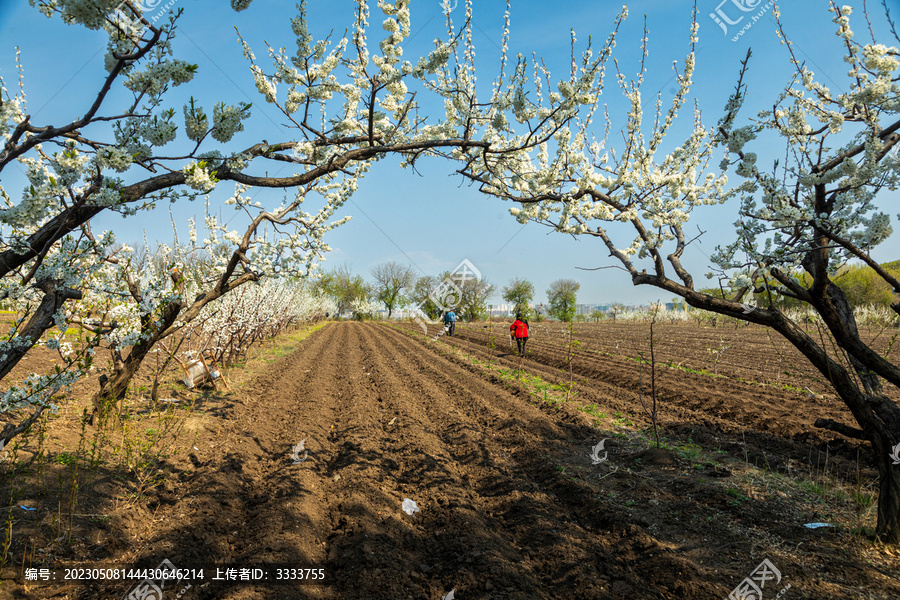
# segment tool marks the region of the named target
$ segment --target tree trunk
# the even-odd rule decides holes
[[[878,376],[867,363],[871,349],[861,341],[853,309],[844,292],[830,280],[828,272],[830,253],[828,240],[818,235],[815,247],[804,257],[803,266],[813,278],[813,284],[809,290],[813,307],[822,318],[838,345],[845,353],[851,367],[862,387],[849,377],[849,372],[838,373],[837,378],[819,368],[832,383],[862,429],[863,437],[871,443],[879,475],[879,484],[877,533],[885,543],[900,544],[900,471],[893,465],[890,456],[893,445],[900,442],[900,407],[883,393],[883,386]],[[824,195],[824,187],[816,186],[817,196]]]
[[[39,282],[34,286],[45,293],[38,307],[32,317],[22,330],[14,337],[10,341],[9,347],[0,363],[0,380],[5,377],[37,342],[46,330],[52,327],[54,323],[54,315],[68,299],[82,299],[82,293],[76,290],[62,286],[56,281],[47,279]]]
[[[142,317],[142,332],[146,337],[132,348],[125,360],[114,360],[113,375],[108,379],[102,380],[100,389],[92,398],[94,409],[89,422],[94,425],[95,419],[102,418],[109,410],[114,405],[118,406],[125,397],[130,382],[140,367],[144,359],[158,341],[164,337],[167,329],[174,323],[182,309],[182,304],[178,302],[171,302],[165,308],[157,321],[152,314]]]
[[[93,397],[94,410],[90,421],[92,425],[95,418],[102,416],[111,408],[113,404],[117,404],[124,399],[131,380],[139,368],[143,360],[159,338],[154,335],[151,339],[144,341],[133,347],[125,360],[115,365],[112,377],[101,382],[101,388]]]
[[[867,364],[868,360],[863,352],[872,350],[861,341],[852,310],[842,291],[827,279],[827,272],[806,260],[805,265],[817,282],[810,290],[809,301],[833,334],[842,355],[849,359],[849,368],[834,358],[807,332],[777,309],[755,309],[747,313],[744,306],[729,300],[716,298],[676,283],[662,276],[639,274],[633,276],[634,285],[649,284],[680,295],[693,307],[770,327],[779,333],[800,351],[834,388],[837,394],[852,413],[859,429],[822,419],[816,425],[851,437],[868,441],[874,453],[873,459],[879,474],[878,519],[876,533],[885,543],[900,544],[900,465],[893,465],[890,456],[893,447],[900,442],[900,406],[882,393],[882,384]]]
[[[877,534],[886,544],[900,545],[900,465],[895,465],[889,455],[892,448],[881,443],[873,443],[876,453],[875,459],[878,465],[879,477],[879,490],[877,512]]]
[[[158,318],[158,325],[154,325],[153,315],[142,316],[142,333],[146,334],[146,338],[132,348],[126,360],[115,362],[113,377],[101,383],[101,388],[93,397],[94,411],[89,422],[93,424],[96,417],[104,412],[104,408],[112,403],[120,403],[124,398],[129,384],[144,359],[158,341],[175,333],[185,324],[197,317],[205,306],[247,282],[259,280],[258,275],[248,272],[230,281],[221,281],[210,291],[199,294],[192,305],[186,308],[179,302],[168,303]],[[183,294],[184,280],[181,273],[174,271],[171,275],[177,291]],[[139,290],[135,288],[131,293],[140,299]],[[175,323],[180,317],[180,323],[176,328]]]
[[[900,407],[889,398],[881,394],[867,394],[857,383],[848,369],[835,361],[804,332],[784,317],[775,328],[779,332],[804,354],[832,385],[840,398],[850,410],[861,429],[855,430],[849,427],[823,421],[816,425],[853,437],[869,441],[874,454],[873,459],[879,472],[879,485],[877,534],[885,542],[895,544],[900,543],[900,466],[893,465],[890,456],[892,446],[900,441]],[[865,368],[856,361],[851,362],[853,368]],[[866,387],[873,385],[870,379]]]

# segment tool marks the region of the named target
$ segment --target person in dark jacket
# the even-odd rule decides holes
[[[517,313],[515,322],[510,326],[511,336],[515,337],[519,354],[524,356],[526,343],[528,339],[528,323],[521,313]]]
[[[452,337],[454,333],[455,329],[455,323],[457,318],[453,310],[449,310],[444,316],[444,320],[445,328],[449,336]]]

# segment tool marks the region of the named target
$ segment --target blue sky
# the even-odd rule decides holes
[[[417,173],[397,167],[395,158],[378,162],[340,213],[354,218],[327,238],[334,250],[321,267],[329,268],[345,262],[367,278],[374,265],[391,260],[409,264],[432,276],[468,258],[498,290],[516,276],[533,281],[539,302],[552,279],[573,277],[581,283],[579,301],[640,303],[668,297],[652,287],[633,288],[629,277],[620,270],[578,271],[615,264],[599,240],[563,236],[537,224],[519,225],[507,212],[512,205],[484,196],[453,173],[453,165],[434,159],[420,162]],[[210,110],[214,101],[253,101],[253,116],[232,147],[244,147],[264,138],[270,142],[296,140],[276,111],[258,95],[235,33],[236,25],[266,69],[264,41],[294,50],[290,24],[294,2],[256,0],[249,10],[235,14],[224,0],[169,0],[184,11],[175,45],[179,56],[199,65],[198,75],[190,85],[177,88],[173,105],[178,112],[190,94]],[[35,124],[58,123],[72,118],[92,101],[103,75],[104,35],[44,18],[24,0],[0,0],[0,73],[11,90],[16,85],[15,46],[21,48],[28,105]],[[785,48],[777,42],[770,10],[735,42],[731,38],[750,18],[724,32],[709,16],[718,7],[734,20],[742,14],[731,2],[753,5],[761,0],[698,0],[700,37],[694,92],[709,125],[718,120],[748,46],[753,49],[745,117],[772,103],[792,72]],[[560,79],[566,73],[571,27],[581,47],[590,35],[597,48],[607,36],[620,3],[574,0],[556,3],[512,0],[511,51],[542,56]],[[649,111],[658,90],[666,102],[673,92],[672,62],[685,56],[692,3],[680,0],[642,0],[629,4],[631,14],[621,31],[615,55],[626,75],[637,72],[644,14],[650,31],[649,70],[643,89]],[[795,0],[781,5],[782,18],[800,56],[835,89],[845,87],[845,66],[825,0]],[[121,242],[138,243],[145,233],[150,240],[171,241],[170,207],[183,235],[189,216],[202,217],[202,203],[181,202],[140,218],[102,217],[93,222],[94,229],[114,229]],[[727,205],[698,211],[692,221],[707,233],[684,256],[701,286],[716,244],[728,242],[737,207]],[[474,2],[475,41],[481,81],[487,86],[496,71],[503,7],[502,2]],[[439,0],[412,0],[412,38],[403,57],[414,62],[444,30]],[[308,9],[315,36],[333,30],[336,38],[352,23],[354,3],[348,0],[310,0]],[[611,72],[604,95],[614,121],[626,111]],[[0,183],[13,195],[25,185],[21,172],[10,166],[0,176]],[[899,258],[897,233],[874,254],[881,261]],[[381,38],[380,13],[372,1],[370,44]],[[254,195],[265,204],[279,205],[284,191],[262,190]],[[874,11],[876,35],[890,44],[882,14]],[[756,147],[762,164],[783,149]],[[611,229],[623,243],[632,237],[627,229]],[[213,192],[213,203],[229,195],[226,188]],[[900,17],[900,0],[889,0],[896,19]],[[685,128],[678,126],[670,144],[676,146]],[[853,27],[861,38],[866,29],[859,19]],[[883,206],[897,199],[894,193],[880,197]],[[459,22],[463,14],[461,5],[451,14]],[[684,112],[683,127],[690,126],[690,113]]]

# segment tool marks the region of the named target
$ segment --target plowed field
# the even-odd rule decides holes
[[[852,424],[852,415],[803,356],[778,335],[763,328],[701,328],[691,325],[657,324],[655,331],[655,360],[657,364],[657,393],[662,405],[659,416],[667,422],[700,425],[720,431],[772,432],[781,438],[819,442],[835,439],[835,434],[812,427],[816,418],[828,418]],[[571,364],[583,397],[609,403],[610,408],[627,413],[643,425],[649,422],[636,400],[642,391],[646,400],[650,390],[650,369],[646,362],[650,357],[648,324],[576,324],[573,338],[578,344],[567,358],[568,333],[564,325],[557,323],[532,324],[526,362],[529,368],[556,377]],[[460,324],[456,338],[449,342],[482,354],[490,353],[491,337],[494,344],[494,353],[502,355],[512,350],[506,336],[508,327],[502,324]],[[868,336],[874,347],[882,352],[896,332],[892,330],[877,335],[877,331]],[[411,326],[409,331],[422,331]]]
[[[652,448],[631,433],[649,423],[639,404],[649,393],[646,369],[630,359],[586,339],[573,363],[572,401],[545,403],[517,379],[499,374],[515,370],[558,386],[569,381],[564,349],[536,335],[522,363],[509,353],[504,331],[463,324],[457,338],[428,341],[413,327],[341,322],[329,324],[234,394],[211,399],[191,450],[162,464],[169,477],[137,506],[113,512],[101,523],[83,522],[73,551],[56,559],[120,565],[160,563],[165,558],[177,567],[286,565],[324,569],[325,581],[307,584],[192,581],[166,586],[163,598],[181,598],[440,599],[455,588],[455,599],[723,599],[766,558],[780,571],[779,581],[768,581],[764,599],[790,586],[781,598],[900,598],[900,561],[845,528],[806,529],[801,524],[833,517],[823,506],[796,497],[789,473],[813,471],[828,458],[827,472],[867,479],[873,475],[859,449],[811,427],[815,417],[848,418],[837,401],[787,390],[774,381],[741,382],[734,373],[713,377],[670,368],[659,379],[660,419],[671,447],[687,443],[694,453]],[[1,588],[12,597],[122,598],[131,587],[120,582],[25,586],[20,577]],[[33,546],[16,537],[11,550],[16,561],[38,564]],[[604,437],[608,459],[594,465],[588,453]],[[97,488],[98,504],[117,493],[112,483]],[[400,509],[404,498],[415,500],[421,512],[409,516]],[[305,439],[305,459],[295,464],[290,449]],[[784,487],[763,480],[758,468],[784,479]],[[576,409],[594,404],[604,417]],[[700,350],[685,341],[684,354]]]

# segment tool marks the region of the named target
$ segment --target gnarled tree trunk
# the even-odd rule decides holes
[[[861,340],[852,309],[843,292],[829,280],[826,272],[811,262],[822,258],[814,256],[803,264],[814,278],[814,284],[808,290],[795,285],[796,292],[817,311],[833,335],[838,346],[848,357],[849,367],[832,357],[803,329],[784,315],[780,310],[749,307],[736,301],[711,296],[694,290],[690,276],[683,277],[686,286],[658,274],[632,273],[634,285],[649,284],[682,296],[691,306],[769,327],[778,332],[801,352],[832,385],[838,395],[852,413],[858,427],[823,419],[817,420],[816,425],[856,439],[869,441],[873,452],[873,461],[879,473],[879,489],[876,533],[885,543],[900,544],[900,465],[894,465],[891,456],[892,448],[900,443],[900,406],[884,394],[879,374],[898,388],[898,368],[882,358]],[[778,277],[783,282],[787,281],[785,277]]]
[[[135,345],[124,360],[114,360],[113,376],[101,382],[101,388],[93,397],[94,410],[89,422],[93,424],[98,416],[107,412],[111,404],[118,404],[123,400],[127,392],[128,385],[143,361],[156,343],[178,331],[182,326],[197,317],[206,305],[235,289],[245,283],[259,280],[258,274],[249,272],[230,280],[227,271],[214,288],[197,296],[192,304],[185,309],[182,302],[172,302],[166,305],[157,319],[150,315],[146,315],[141,319],[142,333],[142,341]],[[178,291],[183,294],[184,284],[183,274],[173,270],[172,277]],[[137,301],[141,301],[140,291],[134,284],[130,284],[131,292]],[[181,321],[179,325],[175,325],[175,321]]]
[[[114,359],[112,376],[102,380],[100,389],[92,398],[94,409],[90,419],[92,425],[98,417],[104,417],[113,405],[118,405],[125,397],[130,382],[142,363],[144,359],[158,341],[163,338],[166,331],[176,320],[182,308],[182,304],[178,302],[171,302],[164,307],[157,321],[152,313],[141,317],[142,333],[142,340],[132,348],[124,360],[120,359],[117,351]]]

